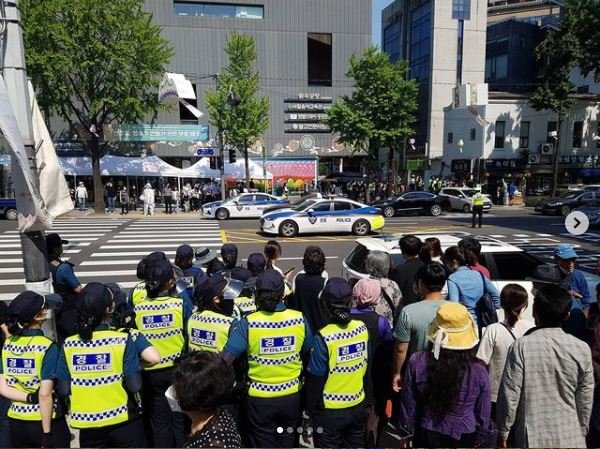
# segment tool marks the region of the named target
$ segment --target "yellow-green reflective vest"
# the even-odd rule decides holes
[[[183,300],[180,298],[165,296],[166,297],[148,298],[134,306],[136,327],[150,342],[158,351],[161,357],[161,362],[155,365],[148,367],[144,367],[145,370],[154,370],[173,366],[175,360],[182,354],[185,345],[184,334]]]
[[[188,346],[191,351],[198,351],[221,352],[227,343],[230,329],[236,318],[226,316],[212,311],[206,310],[202,312],[193,314],[188,321],[187,326]]]
[[[147,298],[147,292],[145,286],[145,282],[139,282],[134,288],[132,294],[132,302],[133,306],[135,306],[143,301]]]
[[[295,393],[300,390],[300,376],[302,365],[300,354],[305,337],[305,324],[301,312],[287,309],[279,312],[272,312],[258,311],[247,316],[248,326],[248,360],[249,370],[248,374],[251,381],[248,394],[252,397],[260,397],[264,398],[281,397]]]
[[[70,426],[80,429],[99,428],[114,425],[128,421],[129,417],[128,408],[128,395],[123,385],[124,379],[124,358],[128,335],[113,330],[94,331],[91,340],[83,340],[77,335],[67,338],[63,344],[63,348],[71,380],[71,413]]]
[[[8,386],[25,393],[32,393],[40,389],[43,359],[47,351],[53,342],[47,337],[40,335],[34,336],[13,336],[7,339],[2,351],[2,360],[3,374]],[[29,404],[24,402],[12,401],[7,415],[11,418],[27,421],[41,421],[40,404]],[[56,415],[54,406],[53,419]]]
[[[253,297],[241,296],[234,299],[234,302],[244,316],[257,311],[256,303]]]
[[[483,206],[484,204],[484,198],[482,194],[480,193],[475,193],[473,197],[473,205],[476,206]]]
[[[324,327],[320,332],[327,347],[329,358],[328,368],[329,372],[323,392],[323,401],[326,409],[341,409],[353,407],[361,403],[365,397],[363,379],[367,370],[368,352],[368,329],[362,321],[352,320],[347,325],[331,324]]]

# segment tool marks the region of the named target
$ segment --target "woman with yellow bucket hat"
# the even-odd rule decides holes
[[[491,395],[489,375],[485,366],[476,357],[476,350],[479,342],[477,326],[469,312],[462,304],[448,302],[440,305],[435,318],[430,324],[428,335],[431,350],[414,354],[409,360],[403,383],[400,416],[400,423],[408,432],[413,434],[413,447],[483,447],[495,438],[494,424],[491,420]]]

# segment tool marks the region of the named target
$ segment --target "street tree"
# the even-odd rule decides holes
[[[136,123],[146,118],[155,116],[160,107],[156,91],[172,54],[169,42],[162,37],[160,28],[151,23],[151,15],[143,10],[144,0],[97,1],[93,0],[21,0],[27,69],[35,87],[41,108],[62,118],[78,133],[91,153],[96,213],[104,213],[103,188],[100,173],[101,142],[104,126],[113,123]]]
[[[224,50],[228,58],[228,65],[217,75],[218,86],[216,90],[209,90],[206,94],[206,102],[210,117],[210,123],[221,131],[224,144],[238,149],[244,158],[246,185],[250,184],[249,161],[249,154],[248,149],[267,131],[269,124],[269,114],[270,102],[268,97],[258,95],[260,88],[259,74],[254,67],[258,55],[254,38],[233,31],[227,38]],[[236,97],[236,101],[231,100]]]
[[[408,65],[404,60],[393,63],[389,60],[389,56],[373,45],[365,50],[362,56],[351,55],[349,66],[346,76],[354,81],[354,89],[351,96],[345,95],[327,111],[327,122],[332,131],[340,134],[339,142],[349,146],[355,151],[366,151],[372,159],[378,159],[380,148],[389,147],[388,162],[394,173],[388,180],[391,189],[396,176],[395,165],[395,152],[404,148],[408,138],[414,136],[414,125],[416,120],[418,85],[416,81],[407,79]]]
[[[577,65],[579,44],[575,34],[564,29],[549,30],[545,38],[536,49],[535,54],[537,60],[542,68],[542,75],[541,84],[530,98],[530,102],[536,110],[552,110],[558,117],[557,134],[554,138],[553,180],[551,196],[555,197],[557,192],[559,164],[560,157],[559,153],[562,137],[561,129],[566,115],[570,108],[574,105],[575,101],[572,95],[574,87],[570,80],[571,70]]]

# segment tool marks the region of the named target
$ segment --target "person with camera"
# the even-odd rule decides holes
[[[246,352],[248,356],[248,376],[250,380],[247,402],[248,438],[250,447],[295,447],[295,434],[286,432],[277,432],[278,427],[284,429],[295,428],[300,424],[301,412],[300,377],[302,370],[302,361],[301,354],[310,351],[313,339],[311,330],[302,313],[286,308],[283,301],[285,289],[284,280],[280,273],[272,269],[268,269],[257,277],[255,295],[258,310],[242,319],[237,327],[233,330],[222,354],[227,362],[232,363]]]
[[[31,291],[26,291],[19,294],[9,305],[6,322],[7,329],[10,335],[7,339],[2,350],[2,362],[0,368],[0,394],[11,401],[9,411],[11,447],[70,447],[70,433],[61,408],[54,393],[54,384],[57,366],[59,361],[59,347],[50,339],[45,337],[41,328],[43,322],[47,319],[50,306],[50,295],[43,296]]]
[[[111,290],[101,283],[93,282],[87,284],[77,298],[77,322],[78,334],[67,338],[63,344],[59,366],[57,371],[59,395],[70,398],[70,426],[79,430],[80,447],[143,447],[143,426],[137,401],[130,401],[129,397],[139,392],[142,386],[139,360],[133,342],[127,334],[110,329],[109,318],[114,309],[114,296]]]

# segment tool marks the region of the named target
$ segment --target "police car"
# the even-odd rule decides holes
[[[300,233],[315,233],[350,232],[359,236],[365,236],[371,231],[382,229],[384,225],[384,218],[380,209],[373,207],[349,199],[337,198],[330,198],[307,200],[292,209],[270,212],[263,215],[260,221],[260,227],[263,233],[279,235],[283,237],[293,237]]]
[[[202,206],[202,213],[204,217],[211,218],[215,218],[219,220],[225,220],[229,218],[259,218],[267,207],[275,205],[285,205],[289,204],[289,200],[279,198],[275,196],[263,193],[244,193],[232,199],[207,203]]]

